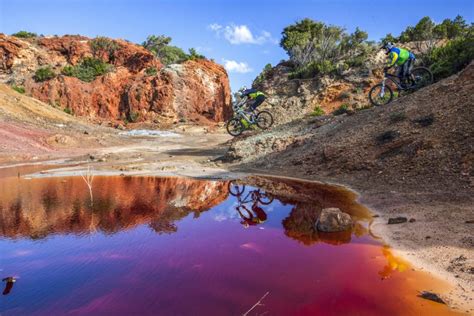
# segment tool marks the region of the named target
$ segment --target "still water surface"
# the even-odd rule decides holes
[[[255,178],[242,182],[210,181],[179,178],[131,177],[97,177],[93,180],[92,195],[81,177],[30,179],[20,178],[14,169],[0,174],[0,278],[14,276],[17,281],[0,299],[0,315],[242,315],[266,294],[261,304],[250,311],[248,315],[437,315],[453,313],[446,306],[416,298],[417,290],[439,290],[443,285],[424,274],[412,270],[407,264],[393,256],[389,250],[371,236],[368,229],[370,216],[365,208],[354,201],[354,195],[340,188],[279,179]],[[356,222],[353,231],[341,234],[320,234],[314,228],[314,223],[323,207],[338,207],[350,214]]]

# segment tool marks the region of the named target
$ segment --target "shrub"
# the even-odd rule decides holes
[[[317,75],[322,75],[334,73],[336,69],[336,65],[329,61],[325,61],[320,63],[316,62],[313,62],[305,66],[300,67],[296,70],[290,73],[289,76],[290,79],[304,79],[313,78]]]
[[[16,33],[11,34],[13,35],[12,36],[20,38],[30,38],[37,37],[37,34],[35,33],[24,31],[20,31]]]
[[[113,60],[113,57],[116,50],[120,47],[119,44],[112,40],[108,38],[104,37],[96,37],[89,42],[90,47],[92,51],[92,53],[94,57],[104,59],[106,55],[107,57],[108,55],[109,60]]]
[[[140,113],[138,112],[130,112],[130,114],[128,116],[128,121],[133,123],[138,121],[139,117],[140,117]]]
[[[22,86],[12,85],[11,88],[17,92],[21,94],[24,94],[25,92],[25,88]]]
[[[52,79],[56,77],[56,75],[51,66],[47,65],[49,66],[42,67],[36,70],[34,78],[35,81],[40,82],[46,81]]]
[[[335,115],[341,115],[348,112],[349,108],[349,105],[346,103],[342,104],[332,113]]]
[[[436,79],[439,79],[447,77],[459,71],[469,64],[474,58],[474,27],[466,36],[460,37],[450,41],[444,46],[434,49],[429,57],[433,63],[431,69]]]
[[[192,55],[188,55],[180,48],[175,46],[169,45],[172,39],[169,37],[162,35],[157,36],[151,35],[147,37],[146,41],[142,43],[142,46],[154,54],[165,65],[182,62],[191,58],[204,57],[204,56],[198,54],[194,49],[190,49],[190,54]]]
[[[153,76],[157,75],[158,71],[156,68],[157,67],[149,67],[145,70],[145,74],[148,76]]]
[[[205,56],[198,53],[196,49],[192,48],[190,48],[189,51],[189,53],[187,57],[188,60],[192,60],[205,59]]]
[[[269,74],[272,69],[272,65],[269,63],[267,64],[266,64],[262,71],[256,78],[253,83],[253,85],[255,85],[261,83],[266,79],[268,74]]]
[[[113,69],[111,65],[107,63],[100,59],[91,57],[85,57],[80,63],[74,66],[66,65],[62,70],[62,75],[74,77],[86,82],[91,82],[97,77],[105,74]]]
[[[71,110],[73,109],[68,108],[64,108],[63,111],[68,114],[71,115],[72,115],[75,113]]]
[[[325,111],[319,106],[316,106],[312,112],[309,114],[312,116],[320,116],[325,115]]]

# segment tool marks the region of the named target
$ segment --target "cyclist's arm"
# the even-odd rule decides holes
[[[391,52],[389,56],[389,62],[388,60],[387,66],[388,68],[393,67],[398,59],[399,56],[398,55],[396,52]]]

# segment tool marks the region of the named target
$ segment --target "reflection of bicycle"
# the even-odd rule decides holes
[[[414,91],[433,83],[433,76],[431,72],[428,68],[422,67],[415,67],[410,73],[408,77],[408,81],[407,86],[403,85],[399,77],[395,75],[388,73],[385,69],[384,76],[382,82],[372,87],[369,93],[369,98],[372,104],[377,106],[381,105],[385,105],[391,102],[394,96],[393,90],[387,83],[387,79],[390,83],[394,84],[399,93],[403,91]]]
[[[268,205],[273,202],[274,198],[259,189],[251,190],[243,197],[246,188],[244,184],[240,186],[233,182],[229,182],[228,187],[229,193],[237,198],[238,204],[236,207],[236,210],[242,219],[241,224],[245,227],[254,226],[262,223],[266,221],[267,215],[263,209],[258,204]],[[252,204],[249,209],[248,204]]]
[[[232,180],[228,185],[228,190],[230,194],[238,198],[239,203],[248,203],[252,201],[257,201],[264,205],[268,205],[272,203],[274,199],[273,197],[259,189],[254,190],[250,190],[247,194],[243,199],[240,198],[246,189],[246,185],[239,185]]]

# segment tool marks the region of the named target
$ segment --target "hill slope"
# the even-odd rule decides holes
[[[346,184],[359,191],[363,203],[373,208],[379,215],[371,226],[372,233],[383,237],[393,248],[410,259],[418,267],[433,271],[456,284],[449,298],[451,304],[469,312],[474,311],[473,303],[470,299],[474,285],[474,238],[472,234],[474,215],[474,62],[458,74],[404,97],[389,105],[358,111],[351,115],[329,116],[307,118],[282,125],[262,133],[235,138],[225,159],[232,161],[231,169],[238,170],[254,171]],[[389,217],[404,216],[414,221],[398,225],[386,225]]]

